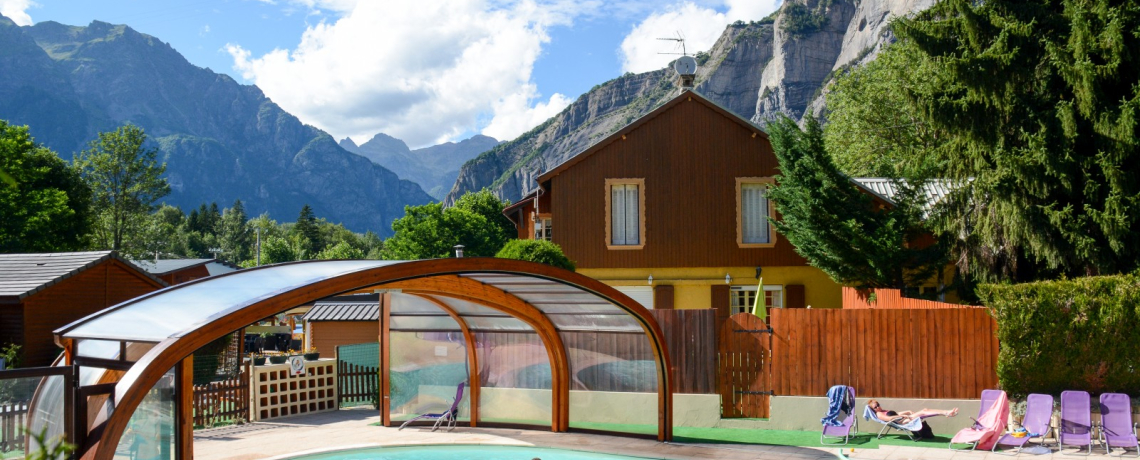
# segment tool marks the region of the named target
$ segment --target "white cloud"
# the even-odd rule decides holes
[[[738,20],[752,21],[761,19],[777,9],[780,0],[726,0],[727,11],[723,13],[714,8],[701,6],[691,2],[674,4],[661,11],[652,13],[638,24],[633,29],[623,40],[620,47],[623,59],[623,71],[638,73],[660,69],[678,56],[664,53],[680,53],[680,48],[675,49],[673,42],[658,40],[659,38],[674,37],[679,33],[685,38],[685,50],[690,54],[710,49],[729,23]]]
[[[295,50],[278,49],[257,57],[237,44],[226,46],[243,77],[256,83],[271,99],[304,121],[329,131],[334,137],[368,138],[381,131],[417,147],[445,141],[478,129],[479,120],[490,120],[486,127],[500,139],[510,139],[533,126],[524,126],[546,113],[556,112],[566,105],[566,98],[557,94],[544,103],[529,106],[539,98],[531,79],[532,68],[548,38],[545,30],[551,25],[566,24],[573,11],[549,5],[540,6],[528,0],[510,4],[494,4],[479,0],[421,0],[414,2],[351,2],[344,0],[296,0],[311,8],[349,8],[334,23],[323,22],[307,28]]]
[[[26,10],[37,5],[30,0],[0,0],[0,15],[7,17],[20,26],[28,26],[33,24],[32,19]]]

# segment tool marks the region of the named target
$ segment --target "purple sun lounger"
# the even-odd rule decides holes
[[[1054,400],[1051,395],[1037,394],[1029,394],[1027,399],[1026,409],[1021,426],[1029,432],[1023,437],[1016,437],[1008,433],[999,438],[991,451],[997,453],[1020,453],[1021,449],[1034,437],[1039,438],[1040,445],[1044,445],[1044,441],[1050,429]],[[1009,446],[1018,448],[1012,451],[1008,450],[1004,451],[997,450],[999,446]]]
[[[1137,424],[1133,423],[1132,419],[1130,398],[1127,394],[1113,393],[1102,393],[1099,399],[1100,410],[1102,418],[1100,432],[1101,440],[1106,449],[1106,453],[1111,455],[1111,447],[1120,447],[1123,451],[1122,456],[1127,452],[1127,448],[1137,448],[1137,456],[1140,457],[1140,443],[1137,438]]]
[[[458,407],[463,396],[466,381],[458,384],[456,396],[450,408],[444,412],[440,413],[430,413],[422,414],[405,422],[399,427],[398,432],[411,423],[418,420],[435,420],[432,430],[433,432],[437,430],[442,426],[447,426],[448,431],[453,430],[456,425],[458,413]]]
[[[1081,447],[1088,446],[1088,451],[1085,455],[1091,454],[1092,448],[1092,430],[1090,397],[1088,392],[1082,391],[1064,391],[1061,395],[1061,413],[1058,434],[1059,446],[1061,450],[1066,446],[1076,446],[1078,454]]]
[[[853,434],[857,432],[857,418],[854,413],[855,389],[849,386],[847,388],[849,400],[853,404],[840,426],[831,426],[824,423],[821,438],[821,444],[824,444],[826,438],[837,438],[842,439],[844,446],[848,443]]]

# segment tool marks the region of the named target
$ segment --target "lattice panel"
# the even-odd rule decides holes
[[[252,415],[254,420],[264,420],[299,414],[337,410],[336,359],[321,359],[316,361],[305,361],[305,375],[291,376],[288,364],[274,364],[253,367],[254,377],[251,382],[254,405]]]

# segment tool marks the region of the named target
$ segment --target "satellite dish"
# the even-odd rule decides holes
[[[695,75],[697,67],[697,62],[693,57],[685,55],[687,56],[682,56],[675,61],[674,67],[678,74],[683,75]]]

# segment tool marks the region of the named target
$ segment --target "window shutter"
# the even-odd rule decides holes
[[[805,296],[804,285],[785,285],[785,308],[805,308]]]
[[[664,309],[671,310],[675,308],[674,299],[674,287],[671,285],[659,285],[654,286],[654,308],[659,310]]]
[[[716,311],[716,329],[719,330],[730,315],[730,286],[722,284],[715,284],[711,286],[711,305]]]

